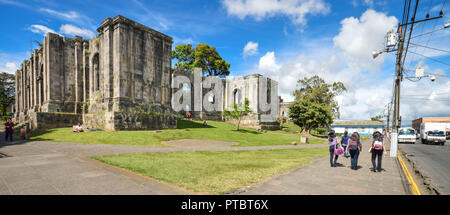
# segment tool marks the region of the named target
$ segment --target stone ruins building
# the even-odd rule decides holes
[[[202,84],[195,84],[195,76],[193,73],[184,71],[176,71],[173,75],[173,81],[179,76],[186,77],[185,81],[172,85],[175,99],[178,99],[175,92],[182,88],[183,98],[189,98],[183,104],[183,109],[181,112],[186,113],[187,111],[191,112],[193,118],[199,120],[226,120],[222,114],[224,110],[231,110],[234,104],[243,105],[245,99],[249,99],[249,108],[252,112],[241,120],[241,125],[258,129],[262,129],[273,130],[280,129],[280,124],[278,121],[278,111],[274,109],[279,107],[278,86],[278,82],[274,81],[259,74],[254,74],[241,77],[236,77],[232,79],[222,79],[215,76],[216,81],[222,86],[223,90],[216,94],[210,93],[215,89],[217,84],[205,85],[205,81],[208,77],[201,76]],[[205,110],[205,105],[212,104],[219,102],[217,111],[209,111]],[[271,105],[275,112],[268,110],[264,110],[260,107],[261,103]],[[270,116],[271,119],[264,120],[264,116]],[[264,81],[268,87],[261,86]],[[194,99],[197,98],[197,104]]]
[[[171,54],[173,39],[171,37],[119,15],[113,18],[106,18],[98,29],[98,36],[87,40],[80,37],[70,38],[52,33],[47,33],[40,48],[33,51],[29,59],[24,61],[16,74],[16,80],[15,120],[19,123],[27,123],[33,128],[49,128],[69,126],[81,123],[87,128],[98,128],[110,131],[121,130],[155,129],[176,128],[177,117],[182,117],[183,112],[174,112],[171,107],[172,94],[174,90],[171,87],[173,76],[171,68]],[[244,124],[259,125],[261,112],[257,109],[258,104],[256,82],[261,75],[251,75],[231,81],[223,79],[226,89],[223,96],[225,109],[233,100],[236,94],[250,99],[250,105],[254,113],[245,120]],[[209,119],[222,120],[222,111],[210,113],[202,111],[194,113],[200,119]]]

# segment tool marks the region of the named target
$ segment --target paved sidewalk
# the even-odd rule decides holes
[[[143,147],[100,144],[62,143],[39,141],[32,142],[17,141],[12,144],[4,144],[3,132],[0,132],[0,188],[0,194],[189,194],[189,192],[174,186],[145,177],[89,159],[87,157],[110,154],[177,151],[198,150],[250,150],[284,148],[329,147],[325,144],[296,146],[287,145],[279,146],[242,147],[219,146],[211,147]],[[309,165],[297,169],[259,184],[244,194],[407,194],[406,190],[403,185],[401,169],[397,165],[396,160],[387,156],[383,157],[383,167],[386,171],[379,173],[369,172],[370,159],[366,142],[359,161],[360,169],[356,171],[349,169],[350,160],[342,157],[337,161],[345,166],[334,168],[330,168],[328,158],[321,159]]]
[[[351,195],[355,194],[360,195],[379,195],[401,195],[410,194],[409,188],[405,186],[403,174],[396,158],[389,157],[389,150],[387,150],[387,154],[383,156],[382,163],[383,172],[372,172],[371,155],[368,151],[368,140],[363,145],[363,149],[358,162],[359,169],[357,171],[350,169],[350,158],[339,157],[338,161],[342,166],[331,168],[328,156],[309,165],[294,170],[286,174],[273,178],[254,187],[242,194],[259,194],[263,195],[267,194],[282,195],[291,194],[295,195],[299,194],[310,195]]]
[[[4,141],[4,134],[0,131],[0,195],[7,194],[110,194],[189,194],[189,192],[169,184],[158,181],[118,168],[113,167],[90,159],[88,157],[101,155],[114,154],[179,151],[196,150],[252,150],[278,148],[295,148],[322,147],[326,145],[282,146],[237,147],[143,147],[106,144],[61,143],[41,141],[25,141],[19,140],[12,143]]]

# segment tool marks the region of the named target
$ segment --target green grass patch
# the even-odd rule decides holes
[[[113,155],[94,157],[94,159],[116,166],[159,180],[171,183],[178,186],[192,191],[213,194],[222,194],[251,185],[258,183],[275,175],[287,172],[287,171],[307,164],[320,157],[326,156],[329,152],[327,147],[323,148],[284,149],[264,150],[238,151],[201,151],[179,152],[170,152],[135,154]]]
[[[288,145],[295,141],[299,143],[299,135],[286,132],[282,132],[270,131],[266,133],[256,131],[252,129],[242,128],[237,132],[236,126],[228,123],[216,121],[208,121],[208,127],[203,127],[202,122],[179,120],[177,125],[178,129],[170,129],[162,130],[158,133],[154,131],[117,131],[113,132],[99,131],[91,131],[79,133],[72,132],[70,128],[60,128],[34,131],[31,140],[36,140],[60,142],[76,142],[81,143],[104,144],[134,145],[139,146],[146,146],[165,147],[161,142],[165,141],[183,139],[192,139],[215,140],[234,142],[240,143],[235,146],[254,146],[277,145]],[[311,144],[319,144],[324,142],[324,139],[316,138],[311,138]]]

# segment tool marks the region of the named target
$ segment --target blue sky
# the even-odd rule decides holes
[[[120,14],[169,35],[174,38],[174,45],[186,43],[206,43],[216,47],[223,58],[231,64],[231,76],[259,73],[270,77],[280,82],[280,94],[285,101],[292,100],[292,92],[298,79],[317,74],[329,81],[343,81],[349,91],[338,98],[344,119],[365,119],[383,112],[385,106],[390,100],[395,57],[393,53],[386,53],[374,60],[370,58],[371,52],[383,47],[383,38],[388,30],[394,28],[401,19],[403,8],[403,0],[382,1],[360,0],[291,0],[287,1],[265,0],[221,0],[217,1],[185,0],[150,1],[139,0],[123,1],[105,1],[83,0],[66,1],[46,0],[0,0],[0,19],[2,23],[0,38],[0,70],[11,72],[17,68],[22,60],[29,56],[31,47],[36,48],[32,40],[42,41],[44,34],[49,31],[72,37],[76,34],[88,38],[96,35],[96,29],[105,18]],[[435,103],[426,109],[411,97],[402,102],[402,114],[406,120],[418,116],[441,116],[449,113],[450,95],[449,66],[409,53],[405,66],[412,71],[420,61],[428,72],[441,75],[437,81],[432,83],[428,79],[417,82],[404,81],[402,91],[405,96],[416,94],[424,101]],[[423,18],[427,12],[436,17],[443,6],[444,18],[419,25],[414,31],[413,35],[439,28],[450,21],[447,13],[450,3],[443,5],[443,0],[421,0],[417,16]],[[443,30],[430,35],[418,38],[413,42],[450,51],[450,30]],[[450,58],[448,53],[413,46],[412,51],[430,56],[440,61],[450,63]]]

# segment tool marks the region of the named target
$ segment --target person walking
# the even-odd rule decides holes
[[[337,165],[337,160],[339,156],[336,154],[335,153],[335,148],[336,150],[338,143],[339,145],[339,141],[335,134],[335,131],[333,130],[331,130],[328,135],[328,139],[330,146],[329,144],[330,158],[330,166],[332,167],[336,167]],[[334,162],[333,160],[334,157]]]
[[[349,132],[345,131],[343,136],[341,138],[341,145],[345,150],[347,147],[347,145],[350,138],[348,135],[348,133]],[[351,157],[350,156],[346,150],[344,156],[344,157],[349,158],[347,157]]]
[[[351,169],[356,170],[357,170],[357,166],[359,154],[362,149],[362,145],[360,142],[359,138],[359,134],[356,132],[354,132],[350,138],[350,140],[346,148],[346,152],[350,154],[351,160]]]
[[[374,131],[373,137],[371,141],[370,149],[369,149],[372,154],[371,160],[372,162],[373,167],[372,171],[374,172],[379,171],[377,172],[381,172],[382,168],[381,169],[382,159],[383,153],[386,153],[386,148],[384,144],[383,138],[380,132],[376,131],[375,133]],[[374,161],[377,160],[377,162]]]
[[[10,142],[14,141],[13,140],[14,126],[14,124],[11,119],[12,118],[8,118],[7,122],[5,124],[5,142],[7,142],[9,138]]]

